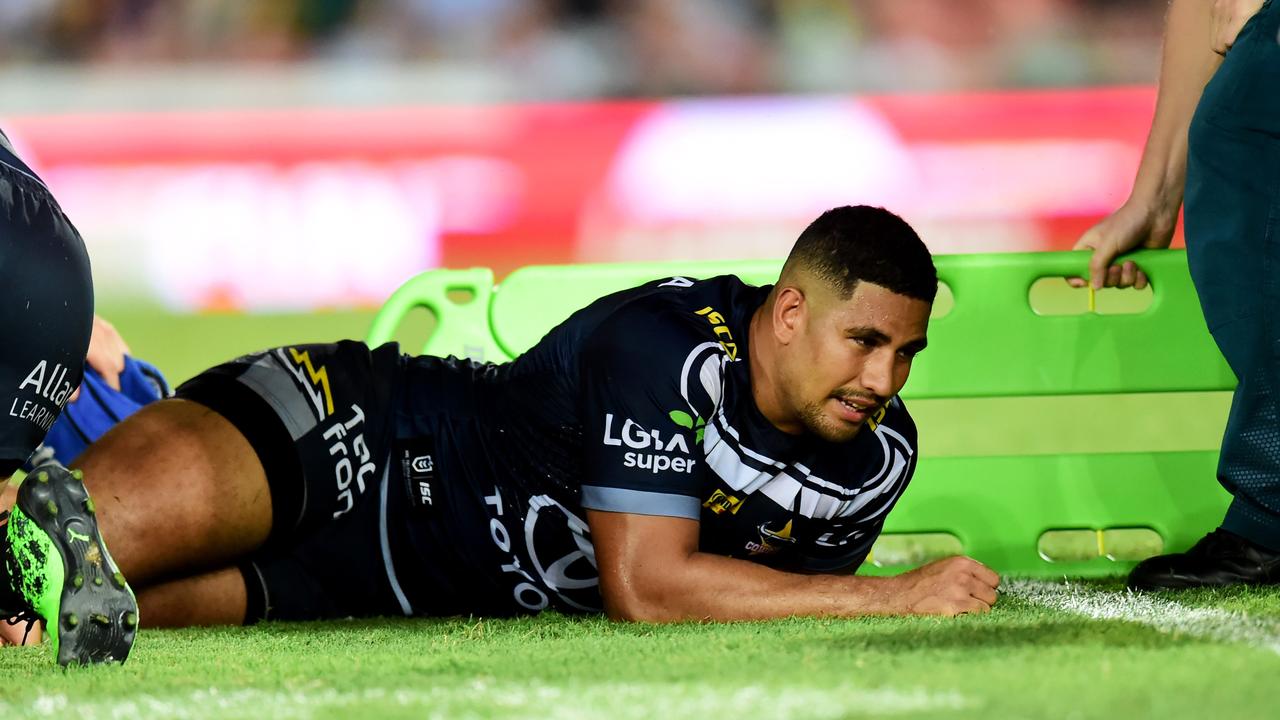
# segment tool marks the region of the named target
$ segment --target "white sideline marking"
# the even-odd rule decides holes
[[[134,717],[186,719],[238,717],[306,718],[348,709],[352,715],[375,711],[370,702],[414,709],[418,718],[463,718],[583,720],[602,717],[611,720],[646,720],[650,718],[763,717],[832,718],[855,716],[880,716],[923,711],[960,710],[977,705],[956,692],[859,688],[847,685],[824,688],[713,685],[709,683],[606,683],[567,687],[495,682],[491,679],[477,679],[452,685],[417,689],[370,688],[361,690],[316,689],[294,691],[203,689],[185,694],[161,696],[145,694],[116,700],[86,701],[59,694],[40,697],[28,704],[0,702],[0,716],[70,716],[85,720]]]
[[[1280,654],[1280,620],[1251,616],[1241,612],[1189,606],[1167,599],[1130,591],[1119,592],[1094,590],[1068,582],[1052,582],[1032,580],[1013,580],[1001,586],[1002,593],[1027,600],[1041,606],[1095,619],[1119,620],[1139,623],[1169,634],[1184,634],[1209,640],[1247,644]]]

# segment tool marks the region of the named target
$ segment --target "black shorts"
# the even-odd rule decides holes
[[[400,584],[396,567],[410,564],[405,503],[401,501],[399,473],[392,473],[389,460],[403,360],[395,343],[371,350],[359,342],[344,341],[336,344],[283,347],[243,357],[204,372],[178,388],[176,396],[203,404],[234,423],[254,448],[265,469],[273,505],[273,527],[265,547],[241,565],[249,598],[246,623],[264,619],[297,620],[414,614],[407,592],[417,592]]]
[[[81,380],[92,328],[93,294],[89,261],[82,239],[41,180],[13,154],[0,135],[0,317],[0,340],[5,348],[0,356],[0,477],[6,477],[19,467],[39,444]]]

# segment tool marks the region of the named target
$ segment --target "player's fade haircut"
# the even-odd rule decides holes
[[[825,281],[844,298],[851,296],[859,282],[864,281],[884,287],[893,292],[932,303],[937,293],[938,277],[930,253],[918,235],[907,222],[895,214],[882,208],[866,206],[843,206],[826,211],[806,228],[797,240],[787,259],[782,272],[784,279],[801,269]]]

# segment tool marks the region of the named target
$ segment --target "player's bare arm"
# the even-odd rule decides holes
[[[1074,248],[1094,250],[1090,263],[1090,281],[1094,287],[1145,287],[1148,279],[1131,260],[1115,266],[1116,257],[1140,248],[1167,248],[1172,240],[1183,198],[1186,175],[1188,130],[1203,89],[1223,59],[1216,51],[1229,45],[1224,38],[1233,39],[1248,18],[1262,4],[1256,0],[1173,0],[1168,11],[1156,111],[1131,195],[1118,210],[1084,233]],[[1073,283],[1083,287],[1083,279]]]
[[[588,511],[588,521],[592,529],[606,613],[613,619],[644,622],[757,620],[795,616],[843,617],[914,614],[955,616],[960,614],[988,612],[997,599],[998,574],[976,561],[963,557],[948,558],[896,577],[861,577],[850,574],[802,574],[777,570],[745,560],[698,552],[698,522],[689,519]]]

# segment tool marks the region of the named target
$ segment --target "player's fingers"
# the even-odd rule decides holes
[[[113,358],[107,357],[98,357],[96,358],[91,356],[87,361],[109,386],[117,391],[121,389],[120,379],[120,375],[123,369],[123,359],[118,364]]]
[[[993,588],[997,588],[1000,583],[1000,577],[994,570],[982,564],[975,561],[975,566],[972,570],[972,575],[987,586]]]
[[[970,590],[970,596],[981,601],[989,606],[996,602],[998,595],[996,589],[976,579],[971,585]]]
[[[86,361],[103,379],[109,386],[116,390],[121,389],[119,377],[123,371],[125,362],[124,355],[125,351],[123,342],[113,342],[109,339],[104,339],[97,346],[91,349]]]
[[[1141,290],[1147,287],[1149,283],[1149,278],[1140,268],[1137,272],[1137,278],[1134,287],[1139,290]]]
[[[1075,288],[1082,288],[1086,286],[1088,282],[1084,277],[1068,277],[1066,280],[1069,286]]]
[[[107,383],[111,387],[116,390],[120,389],[119,375],[123,372],[126,354],[130,351],[128,346],[112,324],[99,316],[94,315],[93,326],[86,361]]]

